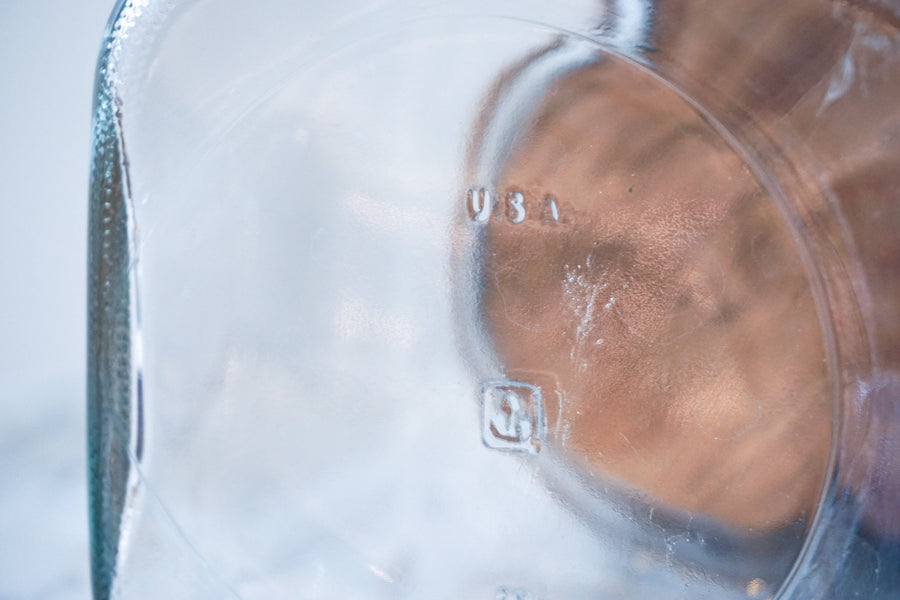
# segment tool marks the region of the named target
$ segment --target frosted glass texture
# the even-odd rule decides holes
[[[98,66],[91,190],[89,441],[94,598],[574,600],[579,599],[890,598],[900,593],[900,308],[900,201],[900,6],[890,1],[565,1],[349,2],[127,0],[112,15]]]

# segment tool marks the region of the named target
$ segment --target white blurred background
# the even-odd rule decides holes
[[[0,261],[0,600],[43,599],[90,599],[86,486],[85,426],[86,228],[91,106],[94,66],[105,24],[115,0],[0,0]]]

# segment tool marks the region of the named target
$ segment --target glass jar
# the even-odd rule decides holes
[[[514,600],[601,598],[890,598],[900,591],[900,201],[900,6],[890,0],[684,1],[349,0],[343,3],[129,0],[120,2],[109,23],[97,70],[90,197],[89,434],[91,539],[95,598],[476,598]]]

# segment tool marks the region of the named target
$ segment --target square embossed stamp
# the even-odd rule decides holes
[[[540,451],[542,441],[546,433],[546,421],[540,387],[521,381],[503,380],[484,383],[482,390],[482,432],[483,442],[487,447],[500,450],[536,453]]]

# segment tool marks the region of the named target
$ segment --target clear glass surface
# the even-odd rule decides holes
[[[399,599],[890,598],[900,594],[900,201],[900,6],[890,1],[703,1],[349,1],[345,3],[127,0],[112,13],[98,66],[91,187],[88,417],[94,598]]]

